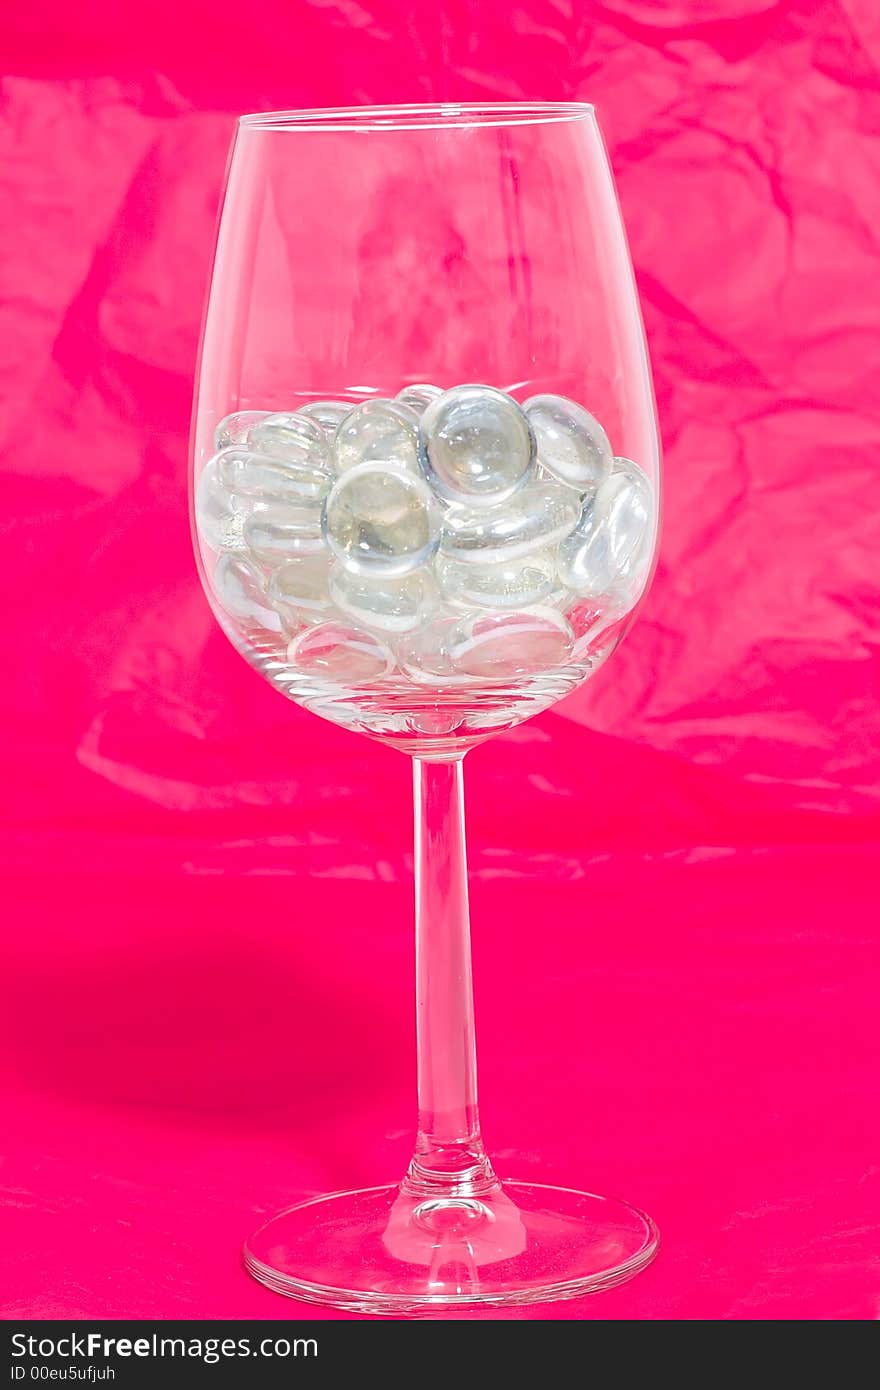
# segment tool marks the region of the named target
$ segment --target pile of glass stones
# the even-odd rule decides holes
[[[436,686],[547,669],[577,657],[591,631],[628,613],[645,586],[653,545],[656,506],[649,480],[632,461],[615,457],[604,428],[584,407],[559,395],[536,395],[521,404],[494,387],[468,384],[444,390],[432,385],[409,385],[394,399],[314,402],[292,412],[239,411],[222,420],[215,433],[215,452],[198,478],[195,517],[217,603],[244,636],[270,632],[292,668],[349,687],[394,677]]]

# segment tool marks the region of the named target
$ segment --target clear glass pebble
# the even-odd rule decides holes
[[[230,448],[217,455],[214,460],[220,482],[231,492],[242,497],[261,498],[284,502],[310,502],[319,505],[328,494],[335,480],[329,468],[316,463],[272,456],[246,449]]]
[[[288,659],[302,674],[320,678],[341,686],[359,685],[380,679],[390,671],[393,665],[393,657],[389,648],[376,636],[364,629],[343,622],[331,621],[320,625],[304,629],[291,643],[288,649]]]
[[[337,428],[334,447],[337,468],[341,472],[364,463],[376,462],[392,464],[414,471],[418,471],[418,416],[414,410],[397,401],[375,399],[363,403],[347,414]]]
[[[461,621],[461,615],[439,610],[427,625],[408,634],[396,641],[395,648],[400,667],[406,676],[417,685],[438,688],[456,685],[460,686],[470,684],[472,678],[456,670],[450,652],[450,646]]]
[[[261,564],[268,568],[282,564],[295,556],[320,552],[323,547],[321,528],[321,509],[315,505],[299,504],[266,503],[257,505],[244,524],[243,537],[250,554]]]
[[[565,617],[556,610],[548,608],[536,608],[532,611],[503,614],[473,614],[461,621],[450,644],[450,656],[456,669],[474,677],[505,679],[526,675],[536,675],[563,664],[570,658],[573,642],[572,630]]]
[[[510,498],[526,481],[533,467],[534,441],[529,423],[519,405],[508,395],[491,387],[465,384],[445,392],[427,407],[420,422],[422,468],[435,490],[448,501],[493,506]]]
[[[366,575],[401,575],[420,568],[436,549],[439,530],[437,508],[427,485],[421,477],[399,468],[367,463],[348,470],[338,479],[324,505],[324,535],[331,550],[349,571]]]
[[[653,492],[648,478],[631,460],[619,457],[614,460],[613,472],[602,488],[602,504],[614,566],[622,586],[629,593],[640,587],[646,576],[650,561],[655,519]]]
[[[546,599],[556,585],[556,569],[553,553],[539,551],[519,558],[481,565],[470,562],[464,563],[446,556],[438,556],[435,569],[442,596],[447,603],[464,608],[484,607],[492,609],[529,607]]]
[[[329,590],[329,558],[323,550],[319,553],[302,555],[287,561],[271,574],[267,588],[269,602],[281,618],[284,625],[293,631],[304,625],[313,625],[327,620],[333,614],[333,605]]]
[[[347,414],[351,412],[354,404],[350,401],[326,400],[319,400],[300,407],[297,413],[315,421],[330,439],[334,436],[338,425]]]
[[[216,553],[226,549],[242,549],[243,543],[242,530],[248,507],[244,500],[231,495],[221,482],[216,458],[209,460],[196,482],[194,509],[198,533],[202,542]]]
[[[422,414],[430,403],[444,393],[441,387],[425,383],[417,383],[405,387],[397,394],[396,401],[414,410],[418,415]]]
[[[389,577],[375,578],[352,573],[337,564],[330,575],[329,594],[339,608],[367,627],[390,633],[405,633],[425,625],[439,603],[436,586],[429,570],[424,568],[398,578]]]
[[[621,594],[613,594],[599,604],[594,600],[584,600],[581,605],[568,610],[566,616],[571,625],[575,635],[573,654],[574,659],[592,661],[597,651],[607,649],[610,642],[613,646],[623,628],[623,621],[632,603]]]
[[[248,447],[254,452],[300,463],[330,467],[330,454],[326,437],[319,423],[307,416],[294,412],[278,412],[268,416],[253,427],[248,434]]]
[[[547,473],[583,494],[593,492],[612,471],[613,452],[606,433],[601,424],[585,409],[575,402],[560,396],[546,394],[535,396],[526,401],[523,407],[535,435],[538,463]]]
[[[580,502],[571,490],[555,483],[538,481],[522,487],[503,505],[491,508],[476,508],[459,505],[450,506],[444,516],[439,545],[441,554],[463,562],[492,563],[517,559],[535,550],[557,543],[572,531],[580,516]]]
[[[223,611],[239,622],[248,625],[253,624],[270,631],[281,631],[281,620],[268,604],[262,577],[253,565],[239,554],[224,553],[219,557],[211,579],[212,588]]]
[[[246,444],[251,430],[271,413],[260,409],[233,412],[220,421],[214,432],[214,450],[219,451],[229,447]]]
[[[650,485],[645,475],[629,460],[615,460],[615,470],[600,487],[594,497],[585,500],[581,517],[576,528],[560,545],[558,551],[558,573],[563,584],[580,597],[597,597],[610,594],[621,585],[634,590],[645,576],[650,559],[650,548],[653,526],[653,499]]]
[[[553,606],[560,607],[572,628],[576,641],[591,634],[601,625],[608,606],[604,598],[578,598],[566,590],[564,605],[554,604]]]

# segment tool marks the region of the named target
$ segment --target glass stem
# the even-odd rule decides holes
[[[479,1127],[464,814],[462,761],[433,761],[414,758],[417,1049],[418,1053],[418,1131],[415,1152],[402,1189],[410,1195],[439,1196],[481,1195],[498,1184],[484,1151]]]

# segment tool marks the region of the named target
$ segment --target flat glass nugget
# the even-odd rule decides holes
[[[346,470],[338,479],[324,505],[324,535],[330,549],[348,571],[366,576],[401,575],[419,568],[433,553],[437,545],[439,526],[436,503],[425,481],[419,476],[399,468],[368,463]]]
[[[571,654],[573,639],[572,631],[565,617],[556,610],[542,607],[528,612],[515,612],[507,614],[472,614],[462,619],[450,644],[450,657],[456,669],[473,677],[505,679],[523,675],[534,675],[565,663]]]
[[[573,657],[577,660],[593,660],[597,652],[612,650],[624,626],[624,620],[633,602],[624,595],[613,593],[599,604],[594,600],[582,600],[580,605],[567,609],[566,616],[571,624],[575,635]]]
[[[585,597],[597,597],[610,594],[621,587],[634,591],[645,577],[650,559],[654,514],[653,497],[648,479],[630,460],[615,460],[615,471],[599,488],[594,498],[586,498],[578,526],[560,545],[558,551],[558,574],[563,584],[575,594]]]
[[[279,503],[259,503],[245,522],[243,529],[243,539],[252,557],[267,568],[271,568],[299,555],[319,553],[323,547],[321,528],[321,509],[315,505]]]
[[[216,456],[214,461],[220,482],[231,492],[241,497],[270,499],[274,501],[309,502],[319,505],[330,491],[334,478],[329,468],[313,462],[281,458],[254,451],[250,447],[226,449]]]
[[[631,591],[644,580],[649,565],[655,521],[655,508],[653,492],[647,477],[632,460],[618,457],[614,461],[613,473],[602,487],[602,506],[605,512],[611,552],[617,574],[624,587]]]
[[[571,490],[553,482],[534,482],[521,487],[505,504],[491,508],[476,508],[460,505],[450,506],[443,518],[439,546],[441,554],[459,561],[485,564],[515,560],[535,550],[555,544],[569,534],[578,522],[581,510],[579,500]]]
[[[424,568],[398,578],[388,577],[374,578],[352,573],[337,564],[330,575],[329,592],[336,605],[365,626],[389,633],[405,633],[422,626],[428,621],[439,601],[435,583],[429,571]]]
[[[244,444],[247,440],[251,429],[268,416],[270,412],[259,410],[246,410],[232,413],[220,421],[214,432],[214,450],[218,451],[232,446]]]
[[[438,556],[435,569],[441,593],[446,603],[463,608],[485,607],[490,609],[527,607],[539,603],[550,594],[556,583],[556,568],[553,554],[549,552],[536,552],[520,558],[482,565],[461,562],[446,556]]]
[[[364,463],[377,462],[393,464],[416,472],[418,468],[418,417],[415,411],[397,401],[376,399],[362,403],[347,414],[339,424],[336,432],[334,448],[337,469],[341,472]]]
[[[279,412],[267,416],[251,429],[248,436],[248,447],[257,453],[276,456],[286,460],[330,467],[330,454],[325,434],[319,423],[310,417],[294,412]]]
[[[538,464],[552,476],[583,494],[594,491],[612,471],[613,453],[609,440],[601,424],[583,407],[563,397],[546,394],[533,397],[526,401],[523,408],[534,432]]]
[[[217,462],[215,457],[208,462],[199,477],[195,489],[195,514],[199,538],[215,553],[225,549],[241,549],[243,545],[242,527],[250,505],[244,499],[235,497],[224,487],[219,475]]]
[[[287,561],[271,574],[267,588],[268,599],[272,607],[280,616],[284,625],[295,632],[303,625],[313,625],[327,620],[333,614],[333,605],[329,591],[329,557],[323,550],[319,553],[302,555]]]
[[[418,415],[422,414],[429,404],[443,394],[442,388],[427,383],[419,383],[404,387],[397,395],[396,401],[414,410]]]
[[[434,489],[447,501],[480,506],[494,506],[511,497],[526,481],[532,470],[535,446],[530,426],[522,410],[510,396],[489,386],[464,385],[449,390],[430,403],[420,421],[420,457],[425,474]]]
[[[331,621],[320,625],[304,629],[291,643],[288,649],[288,660],[303,674],[321,678],[338,685],[347,686],[360,684],[378,679],[388,673],[393,665],[393,657],[388,647],[373,634],[352,624]]]
[[[319,400],[299,408],[297,413],[317,422],[327,436],[332,439],[340,422],[352,409],[354,404],[350,401],[328,400]]]
[[[281,620],[268,604],[262,577],[253,565],[239,554],[224,553],[219,557],[211,578],[211,586],[223,610],[237,621],[246,625],[252,624],[271,631],[281,631]]]
[[[411,681],[420,686],[443,688],[456,685],[461,686],[472,683],[472,677],[456,670],[450,654],[450,644],[460,624],[461,616],[439,610],[429,623],[396,640],[395,648],[400,668]]]

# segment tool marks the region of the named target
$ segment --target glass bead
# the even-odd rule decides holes
[[[462,562],[493,563],[517,559],[535,550],[552,545],[563,539],[577,524],[580,513],[579,501],[572,491],[553,482],[534,482],[520,489],[503,505],[491,508],[475,508],[456,505],[450,507],[443,518],[439,545],[440,553]]]
[[[486,565],[466,563],[444,556],[438,556],[435,568],[441,593],[445,601],[457,607],[513,608],[518,609],[540,603],[550,594],[556,582],[555,557],[549,552],[535,552],[527,556]]]
[[[526,481],[533,467],[534,441],[528,421],[518,404],[508,395],[491,387],[465,384],[446,392],[428,405],[420,422],[420,454],[423,469],[434,489],[448,501],[480,506],[494,506],[511,497]]]
[[[229,448],[215,457],[220,482],[231,492],[239,496],[293,503],[306,502],[320,504],[330,491],[334,478],[329,468],[316,463],[270,456],[247,449]]]
[[[246,410],[232,413],[220,421],[214,432],[214,447],[216,451],[246,443],[251,429],[268,416],[270,412],[259,410]]]
[[[380,679],[390,671],[393,665],[393,657],[387,646],[373,634],[354,625],[335,621],[304,629],[291,643],[288,649],[288,659],[302,674],[318,677],[342,686],[359,685]]]
[[[394,633],[404,633],[425,625],[439,602],[434,581],[429,571],[424,568],[398,578],[384,577],[378,579],[352,573],[337,565],[331,573],[329,585],[330,595],[338,607],[367,627]]]
[[[219,557],[211,578],[212,588],[223,611],[239,622],[247,625],[254,624],[270,631],[281,631],[281,620],[268,604],[262,578],[252,564],[239,554],[225,553]]]
[[[547,473],[583,494],[593,492],[612,471],[613,452],[604,428],[589,412],[575,402],[560,396],[547,394],[535,396],[526,401],[523,407],[535,435],[538,463]]]
[[[338,426],[344,417],[351,412],[354,404],[350,401],[328,400],[319,400],[300,407],[298,413],[316,422],[328,437],[332,440]]]
[[[367,463],[345,471],[337,481],[324,505],[324,534],[330,548],[347,570],[366,575],[402,575],[420,567],[436,549],[439,527],[436,505],[422,477],[398,468]]]
[[[243,529],[244,542],[253,557],[268,568],[282,564],[295,556],[320,552],[323,547],[321,528],[321,510],[316,505],[267,503],[257,505],[245,522]]]
[[[249,508],[245,501],[230,494],[220,481],[217,459],[213,458],[206,464],[196,483],[194,508],[197,529],[200,540],[210,549],[216,552],[226,549],[239,549],[243,548],[242,527]]]
[[[248,435],[248,446],[253,452],[299,463],[330,467],[330,454],[325,434],[318,422],[302,414],[291,412],[279,412],[268,416],[253,427]]]
[[[597,597],[608,594],[621,585],[633,590],[644,580],[650,560],[654,509],[651,488],[646,476],[629,460],[615,460],[615,470],[600,487],[594,497],[585,500],[581,517],[575,529],[560,545],[558,551],[558,573],[563,584],[579,597]]]
[[[303,624],[311,625],[326,621],[334,609],[329,591],[329,558],[323,550],[319,553],[302,555],[287,561],[271,574],[267,588],[269,601],[285,625],[295,630]]]
[[[418,471],[418,417],[413,409],[394,401],[377,399],[364,402],[348,413],[338,426],[335,437],[335,457],[339,472],[370,462],[393,464],[414,471]]]
[[[536,608],[531,611],[520,611],[507,614],[474,614],[462,619],[450,644],[450,656],[456,669],[473,677],[508,679],[520,676],[540,674],[567,661],[572,650],[573,634],[565,617],[554,609]]]
[[[396,401],[414,410],[418,415],[422,414],[430,403],[444,393],[441,387],[424,383],[419,383],[406,386],[397,394]]]

